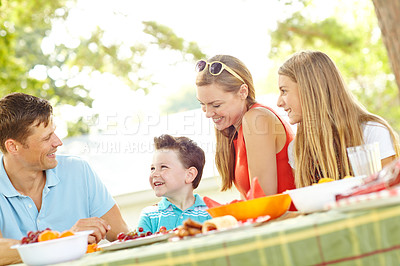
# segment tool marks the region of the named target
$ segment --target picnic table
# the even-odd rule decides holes
[[[167,241],[142,246],[110,251],[103,251],[87,254],[79,260],[56,265],[193,265],[239,265],[383,265],[398,265],[400,261],[400,206],[393,205],[383,207],[348,211],[339,209],[305,215],[289,212],[282,217],[256,226],[244,226],[240,228],[191,237],[177,241]]]

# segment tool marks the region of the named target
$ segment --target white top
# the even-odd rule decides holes
[[[380,154],[380,158],[383,159],[395,155],[394,145],[389,131],[386,127],[379,123],[375,122],[368,122],[363,125],[363,132],[364,140],[365,144],[370,144],[375,142],[379,142]],[[288,146],[288,151],[289,163],[292,168],[295,169],[294,151],[293,149],[294,143],[294,139]]]

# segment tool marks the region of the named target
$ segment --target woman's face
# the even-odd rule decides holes
[[[248,91],[247,85],[243,84],[237,92],[226,92],[222,86],[217,84],[211,84],[209,85],[197,87],[197,97],[201,105],[203,112],[205,112],[206,117],[212,119],[217,129],[221,131],[233,125],[237,127],[241,124],[241,120],[245,112],[247,111],[246,102]]]
[[[302,112],[300,100],[299,96],[298,83],[294,82],[287,76],[283,75],[279,75],[279,85],[280,95],[277,103],[278,107],[282,107],[288,113],[289,123],[293,125],[298,123],[302,121]]]

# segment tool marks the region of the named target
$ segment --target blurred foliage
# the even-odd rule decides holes
[[[171,28],[159,24],[153,21],[142,22],[145,26],[144,32],[154,37],[155,42],[160,48],[174,50],[181,52],[184,55],[189,55],[191,56],[190,60],[195,61],[202,59],[207,58],[207,55],[203,53],[195,42],[187,42],[182,38],[178,37]],[[196,91],[191,87],[182,87],[179,92],[168,97],[166,104],[162,108],[162,112],[166,114],[169,113],[174,113],[199,108],[199,103],[196,97]]]
[[[76,0],[31,1],[21,0],[0,0],[0,94],[5,95],[11,92],[20,91],[48,99],[55,107],[66,104],[74,106],[82,104],[91,107],[92,100],[82,77],[87,77],[96,72],[112,74],[134,90],[141,89],[147,93],[155,85],[150,74],[140,71],[143,67],[146,53],[151,44],[163,49],[175,51],[182,55],[182,61],[193,61],[207,57],[195,42],[189,42],[176,35],[172,29],[153,21],[143,21],[143,32],[150,38],[150,43],[137,43],[129,47],[129,52],[121,56],[122,43],[104,43],[103,39],[105,32],[100,28],[96,28],[88,35],[78,39],[74,45],[53,42],[54,50],[45,54],[43,46],[54,31],[54,24],[65,23]],[[398,93],[385,48],[382,42],[372,1],[335,1],[336,8],[329,17],[321,17],[316,7],[317,3],[324,5],[324,0],[276,0],[283,4],[282,19],[271,33],[271,58],[276,64],[266,82],[271,85],[270,80],[277,78],[276,69],[290,54],[303,49],[318,49],[328,54],[338,66],[352,91],[369,111],[381,115],[399,131],[400,127],[400,113]],[[170,100],[171,104],[165,107],[165,112],[172,112],[198,108],[193,89],[183,88]],[[88,133],[89,128],[80,117],[77,121],[69,123],[69,136]],[[46,74],[40,78],[34,75],[34,71]],[[269,87],[276,93],[276,83]]]
[[[74,40],[75,45],[60,43],[50,43],[51,52],[44,52],[43,43],[49,45],[49,41],[54,29],[54,24],[61,24],[67,21],[71,9],[74,5],[75,0],[54,0],[50,1],[42,0],[29,1],[23,0],[1,0],[0,11],[0,92],[2,96],[12,92],[22,92],[48,99],[55,107],[67,104],[74,106],[81,104],[91,107],[93,100],[89,95],[89,89],[85,87],[84,80],[94,72],[110,73],[122,81],[134,90],[141,89],[147,93],[155,83],[150,75],[139,74],[148,47],[147,43],[139,43],[129,47],[130,53],[120,56],[123,43],[104,43],[103,38],[105,32],[97,27],[90,35]],[[149,21],[143,23],[145,33],[154,36],[153,43],[164,49],[176,50],[181,51],[183,55],[190,55],[195,59],[203,56],[197,44],[192,42],[188,43],[174,34],[172,30],[155,22]],[[77,121],[68,123],[68,136],[87,134],[89,130],[81,116]]]
[[[176,50],[181,52],[185,55],[186,54],[190,54],[193,58],[193,60],[198,60],[204,58],[206,56],[201,50],[195,42],[189,42],[187,43],[184,39],[177,36],[172,29],[166,26],[157,23],[153,21],[142,22],[145,26],[144,32],[154,37],[156,43],[160,48],[167,49]]]
[[[173,113],[186,111],[200,108],[200,105],[196,95],[196,90],[193,89],[193,86],[187,86],[189,87],[184,87],[180,89],[179,93],[177,93],[168,98],[167,104],[163,106],[163,110],[161,110],[165,113]]]
[[[323,5],[324,1],[302,1],[303,7],[286,18],[278,22],[277,27],[271,34],[272,41],[270,55],[272,59],[280,64],[291,54],[300,50],[319,50],[325,52],[333,59],[343,75],[350,89],[358,99],[369,111],[385,118],[396,130],[400,132],[400,113],[398,92],[385,47],[382,42],[381,36],[372,1],[346,1],[342,0],[334,2],[336,7],[331,17],[320,18],[315,4]],[[278,69],[276,65],[274,70]]]
[[[1,95],[5,95],[9,93],[18,91],[34,95],[48,99],[55,105],[62,104],[70,104],[74,105],[81,103],[90,106],[92,102],[90,98],[82,95],[87,95],[88,91],[84,87],[79,84],[72,86],[67,86],[65,81],[62,85],[55,86],[56,81],[48,76],[40,80],[32,77],[29,72],[37,66],[45,66],[47,70],[54,66],[59,68],[67,62],[56,60],[50,55],[43,54],[41,44],[44,37],[48,36],[52,28],[51,21],[57,19],[64,19],[68,12],[59,12],[57,16],[56,10],[64,9],[65,0],[60,0],[49,1],[43,0],[31,1],[15,0],[2,0],[2,4],[0,7],[0,74],[0,91]],[[72,51],[63,51],[69,53]]]

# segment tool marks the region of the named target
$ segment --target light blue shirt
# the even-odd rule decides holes
[[[0,229],[4,238],[20,239],[30,231],[42,230],[48,228],[62,232],[63,231],[71,228],[79,219],[93,217],[101,217],[111,209],[116,203],[109,193],[104,185],[86,161],[74,156],[57,155],[58,164],[54,169],[46,170],[46,182],[42,196],[42,205],[39,213],[32,199],[17,192],[11,183],[5,171],[2,157],[0,169]]]
[[[161,226],[165,226],[167,230],[175,229],[178,226],[183,224],[183,222],[189,218],[200,223],[201,223],[212,218],[207,211],[206,212],[207,207],[202,198],[197,194],[195,194],[195,203],[189,208],[183,211],[164,197],[162,199],[158,204],[159,205],[149,206],[143,209],[138,223],[138,228],[142,226],[144,234],[149,231],[153,233],[158,232]]]

